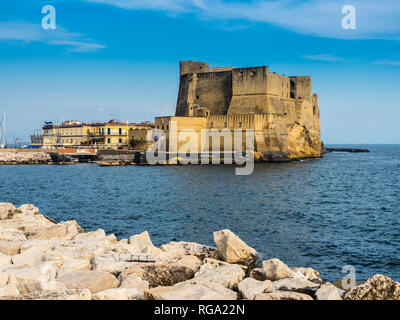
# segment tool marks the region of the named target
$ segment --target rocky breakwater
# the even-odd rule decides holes
[[[52,159],[48,153],[39,151],[27,151],[9,150],[5,149],[0,151],[0,165],[6,165],[29,164],[44,164],[51,163]]]
[[[58,223],[40,213],[38,208],[32,205],[23,205],[17,209],[13,204],[0,203],[0,299],[7,300],[141,300],[145,299],[160,300],[235,300],[239,299],[256,300],[362,300],[370,299],[391,300],[400,300],[400,284],[384,276],[376,275],[364,283],[346,292],[329,283],[324,282],[317,271],[311,268],[291,268],[278,259],[270,259],[259,263],[257,251],[246,244],[236,235],[228,230],[221,230],[214,233],[215,248],[191,242],[171,242],[158,247],[154,246],[147,231],[125,239],[117,240],[114,234],[108,235],[101,229],[85,233],[76,221],[66,221]]]

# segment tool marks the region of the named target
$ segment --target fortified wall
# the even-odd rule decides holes
[[[243,129],[255,129],[255,151],[263,154],[267,160],[271,154],[282,153],[291,159],[297,159],[321,156],[320,123],[320,116],[318,102],[318,94],[311,93],[311,76],[286,76],[270,72],[268,66],[242,68],[226,67],[210,69],[208,63],[191,61],[181,61],[180,66],[180,83],[175,118],[175,122],[181,119],[182,123],[187,123],[187,129],[191,129],[188,121],[182,119],[188,117],[204,118],[201,122],[206,129],[215,128],[220,130],[227,128],[232,130]],[[156,124],[160,127],[168,120],[160,117]]]

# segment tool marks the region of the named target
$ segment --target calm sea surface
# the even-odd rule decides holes
[[[311,266],[319,270],[325,280],[334,281],[342,277],[342,266],[352,265],[356,268],[357,280],[364,280],[376,273],[383,273],[400,282],[400,145],[370,145],[366,146],[344,146],[349,147],[369,148],[372,153],[333,153],[325,155],[323,159],[281,164],[257,164],[252,176],[235,176],[233,166],[214,166],[100,167],[88,164],[65,166],[44,165],[32,166],[0,166],[0,202],[11,202],[17,205],[31,203],[40,208],[41,212],[57,220],[75,219],[87,231],[101,228],[121,238],[148,230],[156,246],[171,241],[192,241],[213,245],[212,231],[229,228],[261,253],[264,259],[277,257],[291,266]]]

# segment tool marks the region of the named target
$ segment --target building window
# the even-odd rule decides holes
[[[108,145],[109,144],[111,143],[111,139],[109,137],[107,140]]]
[[[212,121],[210,124],[211,129],[212,128],[214,128],[214,125]]]
[[[119,128],[119,135],[122,135],[122,128]]]
[[[198,96],[196,96],[196,98],[198,101],[200,97]]]
[[[111,133],[111,129],[109,127],[107,130],[107,134],[110,135]]]
[[[121,144],[122,143],[122,139],[120,138],[119,140],[119,144]]]
[[[239,128],[243,127],[242,126],[242,122],[239,122]]]
[[[224,123],[224,128],[227,128],[227,122]]]

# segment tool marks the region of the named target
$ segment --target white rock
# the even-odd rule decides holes
[[[286,291],[290,291],[309,294],[314,294],[316,290],[320,287],[320,285],[312,282],[305,279],[295,278],[285,278],[287,279],[283,279],[276,281],[272,282],[273,287],[275,290]]]
[[[6,286],[8,282],[9,276],[8,274],[4,272],[0,272],[0,288],[2,288]]]
[[[262,266],[263,264],[263,269],[268,280],[274,281],[278,280],[292,277],[293,273],[293,272],[288,266],[278,259],[269,259],[271,260],[263,261]]]
[[[23,282],[17,285],[20,294],[31,294],[38,291],[53,291],[51,292],[60,291],[64,291],[68,288],[62,283],[56,280],[50,280],[52,281],[30,282]]]
[[[131,266],[135,264],[131,262],[122,262],[116,261],[111,257],[94,257],[91,262],[94,271],[102,271],[114,274],[114,275],[118,275],[125,270]]]
[[[341,296],[339,292],[339,289],[334,286],[334,285],[330,283],[328,283],[321,285],[321,287],[316,291],[315,295],[318,301],[319,300],[342,300]]]
[[[257,294],[261,293],[274,291],[271,281],[268,280],[264,281],[259,281],[252,278],[247,278],[243,280],[238,284],[238,289],[244,299],[249,300],[253,300]]]
[[[105,231],[101,229],[98,229],[98,230],[90,232],[77,234],[73,239],[76,242],[84,242],[92,240],[103,240],[106,236]]]
[[[54,280],[57,273],[57,269],[49,262],[46,262],[40,265],[29,267],[20,266],[16,266],[9,268],[5,271],[9,276],[9,283],[17,285],[24,282],[36,282],[49,281]]]
[[[19,295],[10,297],[10,299],[15,300],[36,300],[34,301],[41,300],[91,300],[91,294],[90,290],[84,289],[74,290],[68,289],[64,291],[38,291],[31,294]]]
[[[16,207],[13,204],[9,203],[0,203],[0,220],[8,219],[8,218],[12,217],[13,213],[16,211]]]
[[[91,270],[92,268],[92,266],[88,260],[82,259],[71,259],[64,262],[63,262],[62,266],[59,270],[58,272],[58,276],[60,276],[65,273],[74,270]]]
[[[201,284],[209,282],[218,283],[227,288],[232,289],[236,287],[240,281],[242,281],[245,276],[245,272],[237,265],[233,265],[227,264],[229,265],[224,265],[219,267],[210,269],[206,269],[202,272],[198,272],[193,279],[186,281],[189,283],[194,283]]]
[[[162,253],[162,250],[154,246],[147,231],[144,232],[130,237],[129,240],[129,244],[136,246],[140,251],[142,253],[147,253],[151,254],[155,256],[158,254]]]
[[[256,295],[254,300],[313,300],[312,297],[306,294],[299,293],[295,292],[283,291],[275,291],[273,292],[265,293],[261,293]]]
[[[115,289],[109,289],[96,293],[92,295],[92,300],[128,300],[126,289],[122,288],[119,288]]]
[[[256,260],[258,255],[257,251],[249,246],[235,234],[227,229],[215,232],[214,233],[214,241],[216,245],[219,252],[225,261],[229,263],[243,263],[251,261]]]
[[[8,240],[12,241],[17,240],[26,240],[26,238],[23,232],[15,229],[10,228],[8,229],[4,229],[0,230],[0,240]]]
[[[295,272],[299,272],[308,280],[315,283],[322,284],[323,282],[323,280],[322,280],[319,272],[312,268],[308,267],[309,268],[293,268],[294,273]]]
[[[11,264],[12,258],[13,257],[4,254],[0,252],[0,267],[2,267],[4,265]]]
[[[182,283],[171,287],[159,287],[151,289],[145,290],[145,299],[148,300],[236,300],[236,293],[230,290],[229,289],[229,294],[222,294],[218,291],[212,289],[203,285],[199,284]]]
[[[89,289],[93,293],[95,293],[109,289],[116,288],[118,287],[120,283],[116,277],[106,272],[92,271],[80,270],[82,271],[74,270],[57,277],[57,280],[65,284],[68,289]]]
[[[13,256],[12,259],[13,264],[31,266],[39,265],[43,263],[46,259],[45,255],[42,251],[35,247],[33,247],[25,251],[20,254]]]
[[[20,252],[21,247],[23,243],[22,241],[16,241],[0,240],[0,253],[11,256],[19,254]]]
[[[39,215],[40,213],[39,209],[33,205],[31,204],[26,204],[22,205],[18,208],[20,211],[22,215]]]
[[[15,285],[11,284],[1,288],[0,289],[0,297],[4,297],[11,296],[19,295],[20,293]]]

